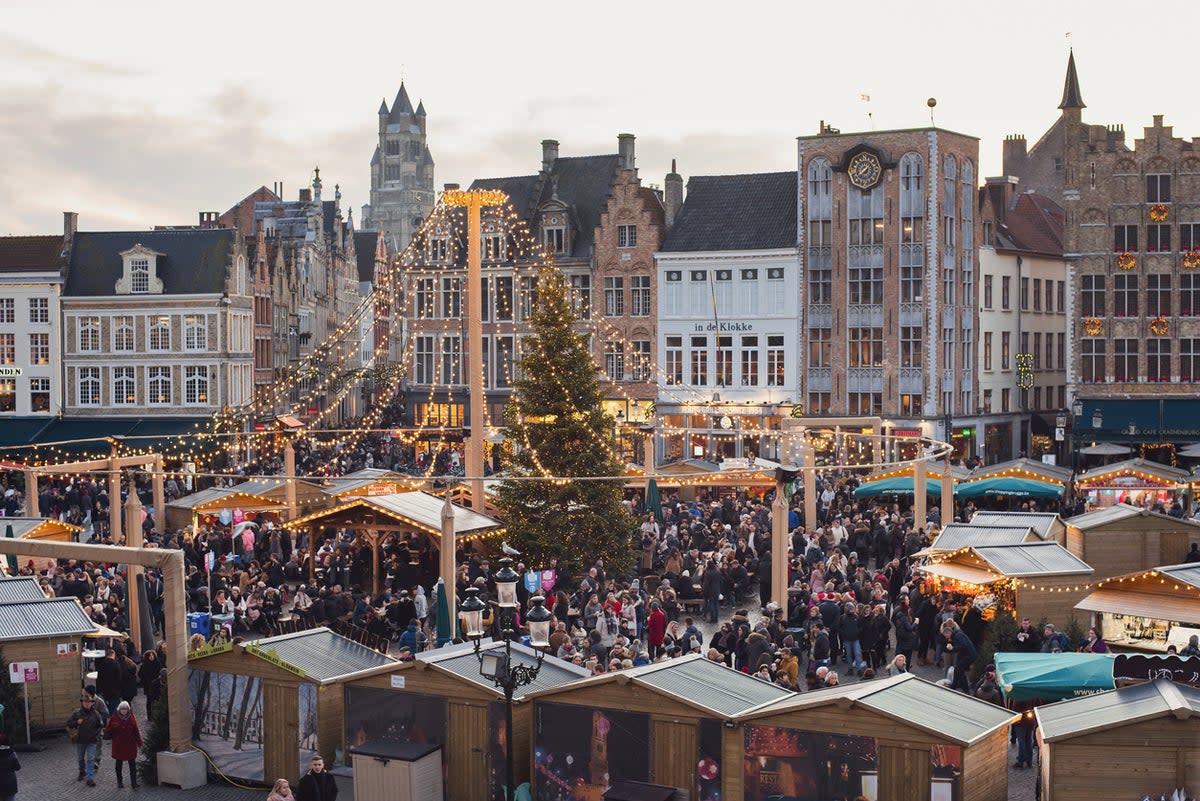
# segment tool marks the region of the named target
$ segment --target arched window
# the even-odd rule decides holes
[[[150,275],[149,264],[149,260],[145,258],[135,258],[130,261],[130,293],[147,293],[149,290],[149,279]]]
[[[152,351],[169,351],[171,346],[170,318],[166,316],[157,316],[150,318],[150,325],[148,335],[148,349]]]
[[[830,304],[832,299],[832,171],[829,161],[823,158],[818,158],[810,162],[807,173],[808,186],[807,193],[807,249],[806,270],[808,277],[808,303],[813,304]]]
[[[900,279],[901,303],[919,303],[923,301],[923,278],[925,263],[925,213],[926,203],[924,189],[925,178],[923,158],[917,153],[906,153],[900,160]]]
[[[147,373],[148,403],[152,405],[169,405],[172,399],[171,376],[171,367],[147,367]]]
[[[187,366],[185,370],[184,397],[186,405],[204,405],[209,403],[209,380],[206,366]]]

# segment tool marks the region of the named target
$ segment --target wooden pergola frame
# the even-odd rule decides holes
[[[133,547],[0,538],[0,554],[11,555],[25,554],[40,558],[67,559],[126,564],[130,566],[129,577],[133,588],[134,567],[153,567],[161,572],[164,584],[164,606],[166,654],[167,696],[169,715],[169,747],[172,752],[181,753],[191,748],[187,688],[187,633],[184,602],[186,592],[183,551],[172,549],[142,548],[139,536]],[[134,492],[125,505],[127,516],[140,535],[141,526],[136,514],[141,507]],[[131,602],[131,621],[138,612]],[[145,463],[145,457],[138,457],[141,465]],[[135,597],[131,592],[130,601],[135,602]]]

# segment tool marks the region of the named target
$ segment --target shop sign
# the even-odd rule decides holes
[[[713,322],[709,323],[698,323],[694,324],[694,332],[752,332],[754,329],[754,324],[745,322]]]
[[[893,430],[893,435],[897,437],[918,438],[922,436],[920,429],[900,429],[898,428]]]
[[[22,367],[0,367],[0,377],[18,377],[22,376]]]
[[[380,496],[398,493],[398,488],[396,484],[383,482],[372,484],[366,487],[366,496]]]
[[[1185,657],[1169,655],[1118,654],[1115,659],[1113,675],[1115,681],[1142,682],[1166,679],[1179,684],[1200,688],[1200,657]]]

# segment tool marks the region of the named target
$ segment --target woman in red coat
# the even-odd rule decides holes
[[[649,651],[649,656],[651,660],[657,659],[662,654],[665,633],[667,625],[667,616],[657,601],[656,601],[652,603],[651,610],[646,622],[646,638]]]
[[[122,701],[113,715],[109,719],[104,731],[111,740],[111,755],[114,761],[118,788],[124,788],[122,769],[123,762],[129,762],[130,781],[133,788],[137,788],[138,784],[135,760],[142,745],[142,739],[137,721],[132,713],[128,702]]]

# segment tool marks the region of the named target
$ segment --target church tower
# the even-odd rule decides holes
[[[383,231],[389,253],[398,253],[408,244],[434,206],[434,164],[427,142],[427,119],[423,101],[414,110],[403,82],[390,109],[384,99],[378,111],[378,142],[370,163],[371,178],[370,203],[362,208],[363,229]]]

